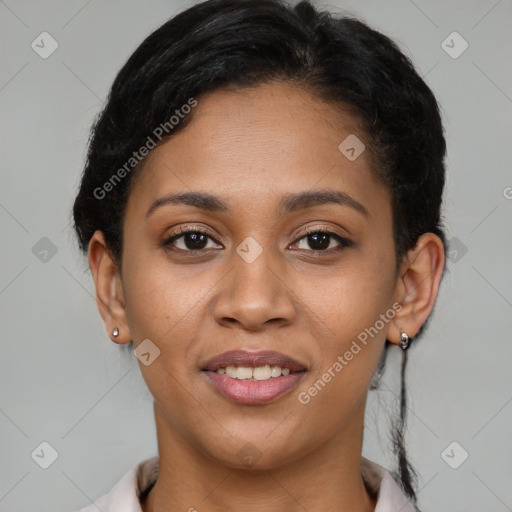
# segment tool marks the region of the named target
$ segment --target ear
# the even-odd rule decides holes
[[[396,285],[395,299],[402,307],[397,312],[388,330],[387,338],[391,343],[399,344],[400,336],[404,331],[411,339],[417,334],[433,309],[436,300],[441,279],[443,274],[445,262],[445,255],[443,243],[439,237],[432,233],[425,233],[419,237],[415,247],[409,251],[405,257],[400,269]]]
[[[123,344],[131,342],[131,336],[129,330],[126,316],[124,295],[119,270],[109,250],[102,231],[97,230],[92,237],[89,243],[88,252],[89,264],[94,279],[96,291],[96,300],[100,314],[103,319],[107,332],[111,339],[117,343]],[[112,332],[116,327],[119,331],[118,337],[113,337]]]

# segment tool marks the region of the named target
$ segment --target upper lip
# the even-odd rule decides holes
[[[274,351],[257,351],[233,350],[218,355],[210,359],[203,365],[202,370],[213,371],[230,366],[246,367],[277,366],[281,368],[287,368],[293,372],[297,372],[306,370],[305,365],[287,355]]]

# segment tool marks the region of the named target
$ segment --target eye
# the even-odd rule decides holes
[[[298,250],[303,250],[317,254],[325,253],[330,254],[341,250],[352,245],[352,242],[346,238],[338,234],[325,229],[316,228],[308,231],[292,245],[290,247],[296,245]],[[169,237],[163,242],[163,246],[179,251],[190,252],[202,251],[208,249],[223,249],[209,232],[198,229],[184,228],[180,228],[177,233]]]
[[[215,248],[213,249],[221,248],[208,232],[197,229],[180,229],[179,233],[175,234],[168,238],[163,243],[164,246],[187,252],[202,251],[200,250]],[[213,248],[210,243],[211,241],[213,244]]]
[[[323,229],[316,228],[309,231],[295,242],[291,247],[294,245],[298,245],[297,249],[311,251],[315,253],[326,253],[328,254],[339,251],[351,245],[351,241],[344,237],[336,233]]]

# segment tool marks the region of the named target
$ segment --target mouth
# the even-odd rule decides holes
[[[206,362],[201,370],[206,376],[216,391],[229,400],[236,403],[250,405],[262,404],[275,401],[293,389],[304,376],[307,370],[305,365],[281,353],[270,351],[253,352],[238,350],[224,353]]]

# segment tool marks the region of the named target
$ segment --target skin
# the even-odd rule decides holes
[[[291,512],[307,510],[374,511],[375,501],[366,490],[360,471],[366,396],[386,339],[397,345],[402,331],[414,337],[434,306],[444,265],[443,242],[432,233],[422,234],[397,271],[393,240],[390,192],[372,173],[369,149],[352,162],[340,153],[337,145],[353,132],[364,142],[365,136],[353,118],[292,84],[274,82],[243,90],[218,90],[199,98],[189,125],[150,153],[129,197],[125,216],[122,269],[115,265],[101,231],[96,232],[89,243],[89,262],[94,277],[98,306],[108,333],[119,327],[118,344],[133,340],[135,348],[147,337],[162,351],[151,365],[138,364],[153,398],[160,460],[159,480],[142,506],[145,512],[160,512],[172,510],[247,511]],[[297,387],[271,404],[238,405],[221,396],[200,371],[202,363],[214,356],[232,349],[276,350],[303,362],[308,370]],[[401,304],[400,312],[306,405],[299,403],[298,394],[310,388],[365,329],[374,325],[381,315],[392,309],[395,302]],[[280,198],[289,193],[327,189],[341,191],[366,207],[368,216],[346,204],[326,203],[283,214],[278,209]],[[226,212],[209,212],[186,204],[166,204],[145,218],[152,201],[173,192],[205,191],[224,200],[231,209]],[[165,247],[164,242],[181,227],[201,229],[213,237],[197,254],[187,254],[184,237]],[[353,242],[345,246],[332,236],[327,250],[316,254],[304,233],[305,228],[324,228]],[[264,250],[256,260],[248,264],[235,250],[250,235]],[[254,466],[246,466],[237,453],[249,442],[262,455]]]

